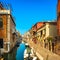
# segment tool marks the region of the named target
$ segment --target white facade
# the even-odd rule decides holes
[[[46,24],[45,22],[45,25],[41,28],[38,30],[37,31],[37,35],[42,35],[40,34],[44,35],[45,33],[45,37],[52,36],[53,37],[57,36],[57,30],[56,25],[53,24],[53,21],[51,25],[48,21]]]

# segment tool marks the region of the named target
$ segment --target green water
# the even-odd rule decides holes
[[[17,47],[15,47],[10,53],[4,54],[4,60],[16,60],[16,55]]]
[[[25,44],[23,43],[22,42],[19,46],[19,47],[14,46],[16,47],[14,48],[13,49],[10,53],[6,54],[4,54],[4,60],[24,60],[24,56]]]

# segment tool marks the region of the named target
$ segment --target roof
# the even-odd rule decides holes
[[[46,23],[52,24],[56,25],[58,23],[55,21],[51,22],[53,21],[48,21],[46,22],[38,22],[32,27],[34,31],[35,31],[43,27],[43,25],[44,27]]]
[[[57,22],[43,22],[44,24],[38,29],[36,30],[38,30],[44,26],[47,24],[45,23],[54,24],[52,25],[57,25]]]

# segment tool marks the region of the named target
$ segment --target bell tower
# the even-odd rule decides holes
[[[57,22],[58,34],[60,37],[60,0],[58,0],[57,12]]]

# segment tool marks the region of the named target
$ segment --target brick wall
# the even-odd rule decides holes
[[[58,34],[60,37],[60,17],[59,17],[57,22]]]
[[[60,37],[60,0],[58,0],[58,4],[57,11],[58,9],[57,13],[58,17],[57,18],[57,24],[58,34]]]
[[[59,13],[60,11],[60,0],[58,0],[58,2],[57,9]]]
[[[6,15],[0,15],[0,18],[4,19],[3,20],[3,26],[4,27],[0,28],[0,38],[3,38],[4,40],[4,41],[8,39],[6,39],[7,37],[7,24],[6,19],[7,19]]]

